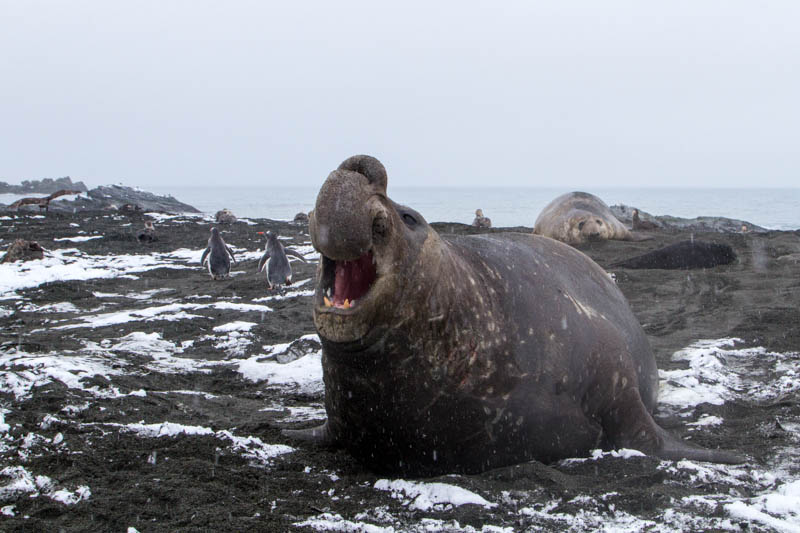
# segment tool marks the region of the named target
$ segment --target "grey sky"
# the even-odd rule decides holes
[[[0,1],[0,181],[71,175],[93,185],[119,182],[144,186],[177,184],[316,185],[344,158],[356,153],[374,154],[385,163],[392,185],[446,185],[603,186],[798,186],[800,179],[800,1],[707,1],[399,2],[385,2],[139,1]]]

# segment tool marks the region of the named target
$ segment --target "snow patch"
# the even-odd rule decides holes
[[[31,303],[26,304],[20,308],[20,311],[25,312],[57,313],[79,313],[80,309],[70,302],[59,302],[57,303],[48,304],[41,306],[37,306]]]
[[[252,460],[259,465],[267,465],[271,460],[280,455],[293,452],[294,448],[284,445],[264,443],[260,438],[251,436],[243,437],[236,436],[226,430],[214,431],[210,428],[199,426],[190,426],[168,422],[154,424],[134,423],[130,424],[100,423],[84,424],[88,426],[109,426],[118,428],[124,431],[131,431],[142,437],[150,438],[171,437],[179,435],[198,435],[203,436],[212,435],[221,440],[229,442],[232,450]]]
[[[7,484],[0,486],[0,500],[14,499],[24,494],[29,494],[33,497],[44,495],[65,505],[73,505],[92,496],[88,486],[80,486],[74,491],[63,489],[55,490],[56,482],[47,476],[35,476],[22,466],[10,466],[0,470],[0,477],[11,478]],[[15,516],[4,511],[9,507],[5,507],[3,514]],[[11,512],[13,512],[13,506],[9,506]]]
[[[57,380],[70,388],[86,391],[97,397],[108,398],[120,397],[120,391],[115,387],[109,386],[103,389],[99,385],[87,386],[82,381],[98,376],[108,380],[110,376],[122,374],[125,364],[115,359],[96,355],[80,355],[73,352],[53,352],[46,354],[32,354],[16,350],[0,354],[0,389],[13,393],[18,400],[27,398],[34,387],[39,387]]]
[[[599,449],[595,449],[590,451],[590,457],[569,458],[559,462],[564,465],[591,461],[596,461],[601,459],[610,457],[617,458],[627,459],[635,457],[644,457],[647,455],[635,449],[620,448],[622,449],[606,451]]]
[[[480,496],[472,492],[457,486],[437,482],[433,483],[416,482],[412,481],[380,479],[374,483],[374,489],[390,492],[392,497],[402,501],[403,505],[415,510],[427,511],[433,509],[442,510],[448,505],[458,506],[468,504],[480,505],[486,508],[496,507],[496,503],[491,503]]]
[[[252,322],[238,321],[234,321],[223,325],[214,327],[212,331],[224,333],[234,332],[248,332],[258,324]]]
[[[238,371],[247,379],[254,382],[267,381],[268,385],[295,389],[307,393],[321,393],[324,388],[322,381],[321,350],[306,355],[288,363],[281,364],[276,361],[268,359],[270,355],[286,350],[291,343],[272,345],[266,354],[255,356],[237,363]],[[319,339],[317,335],[311,334],[300,338],[308,338]]]
[[[728,338],[713,340],[701,340],[673,354],[672,361],[686,361],[690,368],[659,372],[661,379],[659,398],[660,405],[676,408],[684,415],[690,414],[691,409],[702,402],[721,406],[724,402],[738,398],[745,398],[749,401],[768,401],[800,390],[800,353],[784,354],[769,352],[763,348],[751,348],[737,349],[732,346],[741,339]]]
[[[59,242],[63,241],[78,242],[83,242],[91,240],[104,238],[102,235],[96,235],[94,236],[80,236],[70,237],[58,238],[54,238],[53,241]]]
[[[183,348],[170,341],[163,339],[159,333],[133,332],[121,338],[114,344],[107,340],[103,341],[100,345],[90,341],[84,341],[85,349],[93,353],[127,352],[139,355],[149,356],[153,361],[145,365],[149,369],[166,373],[200,372],[205,373],[209,372],[208,367],[216,365],[221,363],[214,361],[199,360],[183,357],[176,357],[175,354],[183,353]]]

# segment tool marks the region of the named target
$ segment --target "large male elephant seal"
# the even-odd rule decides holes
[[[520,234],[461,236],[439,236],[415,210],[394,203],[386,194],[387,178],[383,164],[370,156],[353,156],[328,176],[320,191],[309,224],[312,243],[320,253],[313,316],[323,347],[326,423],[320,427],[286,432],[292,436],[342,446],[375,471],[424,475],[457,472],[471,473],[534,459],[545,461],[584,455],[596,447],[626,447],[663,457],[735,462],[739,459],[728,453],[695,448],[672,437],[653,421],[658,382],[656,365],[645,335],[623,296],[605,271],[583,254],[552,239]]]
[[[584,243],[588,241],[611,240],[634,240],[632,234],[613,214],[607,205],[599,197],[583,192],[571,192],[561,195],[552,201],[545,207],[537,218],[533,232],[572,245]]]

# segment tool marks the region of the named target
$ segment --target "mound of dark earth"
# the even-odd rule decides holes
[[[135,239],[142,221],[104,212],[52,213],[43,218],[0,211],[0,249],[19,238],[38,241],[47,251],[44,260],[3,266],[0,282],[0,530],[7,531],[555,531],[790,530],[798,527],[797,507],[782,511],[769,496],[798,502],[794,484],[800,477],[797,444],[800,433],[800,265],[782,258],[800,253],[800,236],[793,232],[695,233],[694,238],[730,245],[738,258],[731,264],[703,270],[611,269],[609,265],[692,237],[687,231],[653,232],[653,241],[592,243],[579,248],[612,273],[646,331],[663,373],[663,399],[657,419],[664,428],[699,445],[734,450],[753,459],[743,467],[663,461],[626,451],[546,465],[534,462],[472,476],[444,476],[434,479],[380,479],[341,451],[311,448],[286,439],[280,429],[313,425],[324,418],[317,343],[310,312],[315,258],[304,224],[261,220],[225,225],[221,234],[239,258],[231,279],[214,282],[197,262],[207,243],[210,217],[162,217],[157,221],[158,241],[144,246]],[[275,232],[310,261],[293,263],[295,284],[282,293],[268,293],[265,280],[255,272],[266,229]],[[439,232],[474,233],[482,230],[459,224],[434,224]]]

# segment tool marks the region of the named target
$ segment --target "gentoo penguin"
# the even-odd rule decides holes
[[[292,283],[292,270],[287,255],[291,255],[305,262],[305,258],[298,252],[290,248],[285,248],[276,235],[270,231],[265,233],[258,232],[265,235],[266,239],[265,251],[258,264],[258,271],[266,270],[268,286],[271,289]]]
[[[201,264],[206,264],[210,274],[215,280],[226,278],[230,271],[231,259],[236,262],[233,252],[225,243],[216,227],[211,227],[211,236],[208,241],[208,246],[203,253],[201,260]]]

